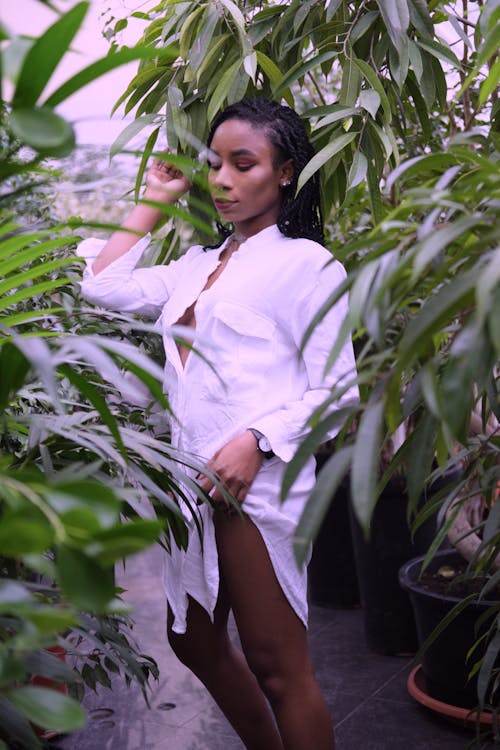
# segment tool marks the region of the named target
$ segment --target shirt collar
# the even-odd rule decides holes
[[[264,245],[268,246],[269,243],[284,239],[284,236],[281,232],[276,224],[267,227],[248,238],[241,244],[237,252],[241,253],[242,251],[246,251],[255,247]]]

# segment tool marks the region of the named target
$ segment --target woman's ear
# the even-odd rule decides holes
[[[292,182],[294,177],[294,168],[292,159],[287,160],[287,161],[280,165],[279,169],[280,173],[280,186],[285,187],[289,186]]]

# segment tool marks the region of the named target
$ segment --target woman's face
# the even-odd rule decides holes
[[[243,234],[248,237],[277,222],[282,197],[283,185],[293,178],[293,167],[290,160],[278,166],[273,163],[275,159],[275,150],[264,130],[238,118],[224,121],[216,130],[210,145],[209,160],[209,182],[211,195],[215,206],[222,220],[231,223]]]

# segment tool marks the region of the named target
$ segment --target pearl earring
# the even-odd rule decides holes
[[[281,187],[286,187],[290,185],[291,184],[291,180],[288,180],[281,183]]]

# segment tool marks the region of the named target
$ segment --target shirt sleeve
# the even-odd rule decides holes
[[[149,234],[142,238],[125,254],[111,263],[97,275],[93,274],[92,263],[104,246],[107,241],[93,238],[84,240],[77,249],[77,254],[85,259],[86,264],[81,285],[81,292],[86,301],[99,306],[122,312],[139,313],[148,317],[157,318],[175,287],[182,269],[185,256],[176,261],[172,261],[167,265],[160,265],[143,268],[136,268],[149,245],[151,238]]]
[[[285,461],[290,461],[295,453],[299,444],[310,429],[307,423],[314,411],[326,401],[333,387],[348,383],[355,377],[356,369],[352,341],[350,335],[342,347],[333,365],[327,370],[328,359],[348,311],[348,300],[345,294],[330,310],[316,326],[304,349],[302,356],[308,379],[308,386],[301,399],[284,404],[281,408],[254,421],[250,426],[259,430],[269,439],[274,453]],[[299,296],[290,313],[291,332],[298,350],[300,349],[309,324],[329,296],[344,281],[346,274],[342,265],[335,261],[327,266],[307,285],[304,294]],[[338,409],[348,401],[360,399],[357,385],[351,385],[337,402],[329,406],[328,413]],[[333,429],[324,439],[333,438],[339,429]]]

